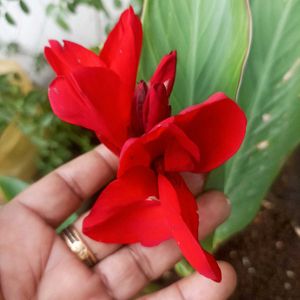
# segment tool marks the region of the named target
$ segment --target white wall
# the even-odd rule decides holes
[[[45,0],[27,0],[26,2],[30,9],[30,14],[26,15],[22,12],[17,2],[11,1],[5,1],[7,10],[12,14],[17,23],[17,26],[12,26],[5,21],[4,18],[0,18],[0,43],[17,42],[21,47],[24,50],[22,54],[15,55],[11,58],[19,62],[35,81],[43,85],[47,85],[52,75],[48,69],[40,74],[36,74],[33,69],[32,55],[41,52],[49,39],[56,39],[60,40],[64,39],[73,41],[81,44],[87,47],[95,46],[102,43],[105,38],[105,28],[110,20],[106,17],[104,13],[83,5],[79,6],[76,15],[72,14],[66,19],[71,28],[71,32],[66,32],[58,26],[52,18],[46,16],[45,9],[48,3],[55,3],[55,1]],[[116,20],[123,9],[128,7],[130,0],[122,0],[122,6],[117,10],[113,5],[113,0],[103,0],[105,6],[110,15],[110,19]],[[7,54],[2,51],[0,54],[0,58],[7,58]]]

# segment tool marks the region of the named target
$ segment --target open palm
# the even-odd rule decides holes
[[[94,150],[70,162],[56,170],[33,185],[0,210],[0,298],[9,300],[36,299],[72,299],[76,300],[97,299],[132,299],[150,281],[160,276],[180,259],[180,252],[173,240],[166,241],[158,246],[149,248],[136,244],[126,246],[99,243],[92,240],[83,235],[83,239],[95,254],[99,261],[92,269],[87,268],[68,248],[62,239],[56,234],[55,229],[61,222],[80,207],[82,203],[113,178],[118,162],[117,158],[104,147],[100,146]],[[171,285],[164,289],[151,295],[141,296],[141,299],[207,299],[227,299],[235,287],[235,273],[227,263],[220,263],[223,279],[219,285],[203,277],[196,273]],[[208,234],[228,216],[230,208],[223,194],[216,192],[203,193],[199,199],[200,233],[200,240]],[[198,175],[185,174],[186,180],[194,194],[199,194],[202,188],[203,178]],[[73,225],[81,232],[82,217]]]

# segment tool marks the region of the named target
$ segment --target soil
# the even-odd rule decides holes
[[[225,260],[231,263],[238,273],[238,286],[231,300],[300,300],[300,149],[298,149],[287,163],[263,203],[262,208],[253,222],[242,232],[232,238],[222,246],[220,248],[215,255],[217,259]]]

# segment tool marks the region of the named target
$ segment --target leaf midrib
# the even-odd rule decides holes
[[[196,1],[196,7],[193,12],[193,17],[194,21],[192,26],[191,27],[191,31],[192,31],[190,43],[192,50],[191,49],[191,54],[189,57],[189,61],[188,65],[190,70],[191,70],[190,74],[190,78],[189,97],[187,97],[188,102],[188,106],[193,105],[194,93],[194,84],[196,75],[195,64],[198,44],[197,43],[197,29],[199,25],[199,5],[202,1]]]

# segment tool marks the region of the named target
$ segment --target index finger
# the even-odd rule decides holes
[[[53,227],[57,226],[81,206],[82,202],[91,196],[110,181],[115,175],[118,163],[118,158],[103,145],[100,145],[93,150],[80,156],[55,170],[31,186],[22,193],[18,195],[14,201],[24,206],[37,214]]]

